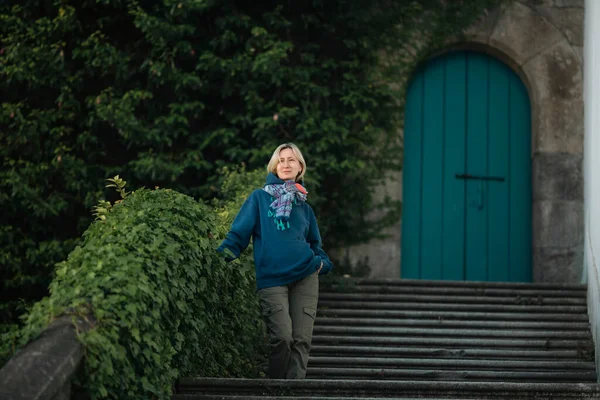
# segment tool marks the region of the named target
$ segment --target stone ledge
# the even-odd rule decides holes
[[[0,370],[0,400],[27,400],[31,399],[44,400],[64,399],[68,398],[70,390],[70,381],[76,372],[83,358],[84,352],[83,346],[77,339],[76,327],[71,317],[66,316],[57,319],[48,326],[38,337],[16,353]],[[79,331],[86,331],[90,329],[91,323],[79,319],[76,324]]]

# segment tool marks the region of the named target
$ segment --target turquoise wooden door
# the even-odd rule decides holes
[[[530,105],[527,92],[519,77],[504,64],[486,55],[473,52],[455,52],[428,62],[416,75],[410,85],[407,96],[404,141],[403,203],[401,271],[402,278],[445,280],[531,282],[531,174],[530,151]]]

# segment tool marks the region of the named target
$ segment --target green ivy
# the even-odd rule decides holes
[[[4,365],[5,363],[15,351],[19,338],[20,331],[19,330],[19,325],[15,324],[4,324],[0,326],[0,366]]]
[[[374,196],[375,190],[386,178],[385,171],[401,168],[402,146],[397,133],[401,126],[404,85],[417,64],[441,46],[447,37],[457,35],[487,8],[497,5],[502,0],[323,0],[282,2],[274,0],[255,2],[243,0],[30,0],[0,3],[0,121],[0,219],[0,323],[14,323],[25,307],[45,295],[56,264],[80,244],[79,238],[95,217],[89,212],[100,200],[115,201],[116,195],[104,193],[104,177],[119,174],[136,186],[169,188],[201,200],[225,199],[219,188],[223,181],[222,168],[246,163],[249,169],[262,169],[277,144],[293,140],[303,149],[308,163],[307,184],[327,249],[355,244],[373,237],[399,218],[400,203]],[[365,220],[376,209],[381,218]]]
[[[259,375],[259,366],[264,358],[263,328],[256,297],[254,271],[249,251],[238,260],[227,265],[216,249],[231,223],[231,208],[239,205],[223,204],[218,212],[186,195],[167,189],[150,190],[142,189],[125,195],[97,219],[84,234],[81,245],[74,249],[65,261],[58,264],[55,277],[50,286],[50,296],[35,304],[21,333],[21,345],[31,340],[53,319],[61,315],[94,316],[93,330],[79,336],[86,349],[83,385],[93,398],[135,399],[148,398],[169,399],[175,378],[184,375],[250,377]],[[113,183],[124,194],[125,182],[115,176]],[[229,181],[239,179],[240,173],[230,173]],[[242,185],[233,183],[241,192]]]

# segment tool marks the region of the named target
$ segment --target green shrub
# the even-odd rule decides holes
[[[0,326],[0,366],[4,365],[5,362],[7,362],[11,354],[14,352],[18,337],[19,327],[17,324],[4,324]]]
[[[255,189],[261,189],[265,183],[267,174],[266,169],[258,169],[248,172],[244,164],[236,168],[226,167],[221,169],[220,174],[223,178],[223,182],[220,189],[222,195],[220,200],[215,199],[213,204],[217,208],[225,207],[229,211],[237,214],[237,212],[251,192]],[[229,215],[229,223],[233,222],[233,216]],[[227,221],[222,222],[227,224]]]
[[[421,57],[427,56],[443,39],[460,31],[497,0],[368,0],[302,1],[94,0],[90,1],[30,0],[26,1],[0,1],[0,154],[0,220],[0,323],[14,323],[22,312],[21,298],[27,305],[45,296],[55,263],[65,258],[90,223],[89,209],[102,197],[103,177],[122,172],[138,187],[160,185],[207,201],[218,194],[221,167],[246,162],[251,168],[263,166],[276,145],[288,141],[298,142],[308,159],[309,190],[327,248],[356,244],[375,235],[382,225],[397,222],[398,205],[373,197],[374,188],[386,179],[382,171],[399,167],[402,158],[397,133],[402,114],[402,86]],[[381,205],[381,221],[365,221],[364,216]],[[387,48],[399,56],[390,61],[379,57]]]
[[[96,398],[105,397],[121,399],[169,398],[174,380],[181,375],[224,376],[256,376],[263,349],[262,326],[255,294],[254,270],[247,253],[239,260],[227,265],[215,250],[225,230],[212,208],[176,191],[143,189],[130,194],[114,205],[104,202],[96,209],[97,219],[84,234],[82,243],[56,268],[56,277],[50,285],[50,296],[35,305],[29,314],[23,333],[22,343],[32,338],[55,317],[64,314],[93,315],[97,321],[93,330],[79,337],[86,347],[83,386]]]

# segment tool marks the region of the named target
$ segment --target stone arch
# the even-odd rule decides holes
[[[520,76],[528,90],[531,102],[532,174],[533,278],[535,282],[580,282],[582,270],[583,222],[583,185],[582,170],[583,148],[583,75],[582,60],[566,34],[539,10],[526,2],[516,1],[486,16],[466,32],[466,40],[453,42],[450,47],[464,46],[487,52],[507,64]]]
[[[583,86],[582,51],[583,1],[580,7],[573,7],[567,14],[551,0],[521,0],[508,3],[490,11],[464,32],[464,37],[449,39],[432,57],[454,50],[473,50],[487,53],[508,65],[520,76],[528,91],[531,103],[532,173],[532,247],[533,282],[577,283],[581,280],[583,249]],[[398,225],[389,230],[389,239],[345,249],[343,256],[356,263],[368,256],[371,276],[398,278],[400,274],[401,255],[399,251],[401,220]],[[382,194],[402,196],[401,176],[381,189]]]

